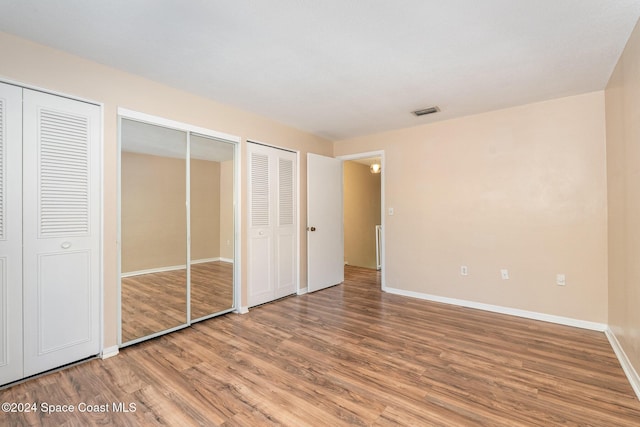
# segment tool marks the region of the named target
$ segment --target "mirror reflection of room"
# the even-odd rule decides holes
[[[234,182],[234,146],[230,143],[177,130],[122,118],[121,133],[121,321],[122,344],[184,326],[192,321],[209,317],[233,307],[234,210],[233,206]],[[188,294],[191,301],[191,318],[188,318]],[[188,163],[186,156],[188,145],[191,153]]]
[[[126,342],[182,325],[187,324],[187,286],[186,263],[187,244],[186,223],[186,161],[187,133],[180,131],[123,119],[121,130],[121,290],[122,342]]]
[[[233,194],[233,144],[197,135],[191,135],[190,189],[191,267],[190,283],[191,301],[191,319],[196,320],[229,309],[233,307],[233,257],[234,253]]]

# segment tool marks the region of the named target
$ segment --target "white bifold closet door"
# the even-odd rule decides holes
[[[25,89],[23,104],[23,191],[24,332],[24,369],[27,376],[99,353],[100,332],[99,320],[100,228],[100,166],[99,162],[100,110],[98,106]]]
[[[100,350],[100,193],[100,110],[98,106],[30,90],[17,88],[22,94],[21,104],[6,115],[8,129],[22,126],[22,138],[11,132],[5,142],[12,160],[2,164],[3,190],[3,225],[12,239],[7,247],[7,270],[14,275],[4,283],[7,301],[3,301],[1,318],[8,319],[4,329],[1,353],[10,355],[11,366],[6,378],[2,372],[2,383],[32,375],[98,354]],[[22,197],[22,217],[14,203],[18,204]],[[17,249],[16,242],[21,238],[22,247]],[[21,307],[22,317],[16,314]],[[17,182],[22,177],[22,186]]]
[[[248,306],[259,305],[295,293],[297,288],[297,228],[296,195],[297,157],[296,153],[249,142],[247,146],[249,166],[249,207]]]

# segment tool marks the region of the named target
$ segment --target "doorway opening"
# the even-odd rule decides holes
[[[378,270],[381,276],[380,280],[381,288],[385,288],[384,270],[384,151],[378,151],[338,157],[344,161],[343,193],[344,197],[343,205],[344,227],[344,259],[345,269],[367,269]]]

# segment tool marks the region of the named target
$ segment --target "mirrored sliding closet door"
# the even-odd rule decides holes
[[[233,308],[234,303],[233,268],[234,255],[233,196],[234,146],[226,142],[198,135],[192,134],[190,141],[190,227],[191,231],[190,272],[191,320],[197,320]]]
[[[121,117],[120,122],[120,179],[120,266],[121,276],[120,289],[121,345],[130,344],[187,326],[193,322],[231,311],[235,306],[234,266],[235,252],[235,159],[237,142],[217,137],[128,118]]]

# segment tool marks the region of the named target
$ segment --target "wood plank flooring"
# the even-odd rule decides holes
[[[184,330],[123,349],[118,356],[105,360],[95,360],[19,384],[0,392],[2,402],[70,404],[78,408],[81,403],[109,405],[109,413],[0,413],[0,426],[44,425],[187,426],[340,426],[344,425],[399,426],[640,426],[640,402],[635,397],[604,334],[552,324],[418,300],[380,292],[377,271],[347,267],[344,284],[308,295],[292,297],[256,308],[244,315],[231,314],[204,321]],[[119,413],[112,410],[112,403],[135,404],[135,412]]]
[[[186,269],[126,277],[122,279],[122,337],[124,343],[181,325],[186,324]],[[226,310],[233,306],[233,264],[215,261],[191,265],[191,301],[192,319],[196,319]]]

